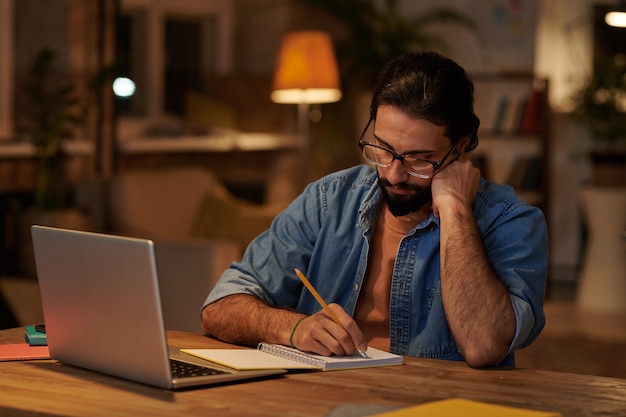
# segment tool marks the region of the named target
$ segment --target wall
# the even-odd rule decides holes
[[[234,4],[235,25],[236,29],[235,38],[236,51],[235,56],[234,73],[270,75],[274,68],[281,37],[288,27],[292,9],[288,6],[289,0],[232,0]]]
[[[515,72],[529,72],[533,71],[538,5],[538,0],[525,0],[513,2],[506,0],[456,0],[422,1],[400,0],[399,5],[402,15],[412,15],[437,7],[446,7],[454,9],[470,17],[478,25],[478,33],[473,33],[462,27],[451,24],[444,24],[428,30],[446,39],[447,47],[442,52],[455,60],[470,73],[484,73],[510,71]]]

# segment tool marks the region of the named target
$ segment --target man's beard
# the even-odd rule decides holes
[[[387,203],[389,211],[396,217],[404,216],[412,212],[415,212],[422,208],[425,204],[432,202],[431,186],[425,187],[404,183],[398,184],[399,187],[405,190],[414,190],[412,194],[399,195],[388,192],[386,187],[391,185],[387,179],[378,176],[378,182],[383,195],[383,200]]]

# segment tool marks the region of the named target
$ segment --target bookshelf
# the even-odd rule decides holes
[[[496,182],[513,186],[520,197],[531,205],[538,206],[547,214],[549,187],[550,130],[549,125],[548,80],[525,74],[494,74],[473,76],[476,92],[475,110],[482,122],[478,133],[480,142],[478,148],[470,154],[485,178]]]

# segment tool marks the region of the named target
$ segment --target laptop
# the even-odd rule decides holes
[[[238,371],[188,355],[167,344],[158,284],[153,242],[149,240],[54,228],[34,225],[31,230],[49,350],[52,357],[60,362],[166,389],[176,389],[246,380],[283,374],[285,370]],[[183,371],[187,375],[180,375],[173,368],[177,369],[199,366],[199,369]]]

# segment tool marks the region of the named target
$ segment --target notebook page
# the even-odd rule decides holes
[[[320,366],[309,365],[301,363],[285,358],[274,355],[255,349],[181,349],[182,352],[238,370],[282,369],[320,369]]]

